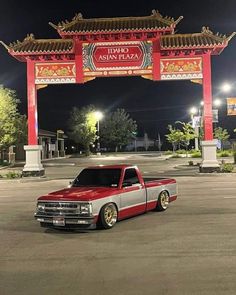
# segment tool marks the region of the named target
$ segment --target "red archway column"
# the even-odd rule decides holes
[[[24,146],[26,153],[26,162],[23,171],[23,176],[40,176],[44,175],[44,169],[41,163],[41,154],[42,146],[38,145],[38,126],[37,103],[37,91],[35,83],[35,65],[33,61],[29,60],[27,62],[27,91],[28,113],[28,145]]]
[[[203,66],[203,92],[204,110],[203,115],[204,135],[204,139],[201,144],[202,144],[202,161],[200,169],[201,172],[212,172],[220,170],[216,155],[216,140],[213,139],[213,132],[212,99],[212,92],[211,69],[211,54],[212,53],[208,52],[202,56]]]
[[[38,124],[37,105],[37,91],[35,83],[35,66],[34,62],[28,60],[27,65],[27,89],[28,109],[28,145],[37,145],[38,143]]]
[[[204,140],[213,140],[213,132],[212,111],[212,91],[211,70],[211,56],[210,52],[208,53],[203,55],[203,91],[204,111],[203,121],[204,123]]]

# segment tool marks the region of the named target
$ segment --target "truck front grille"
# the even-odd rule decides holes
[[[79,203],[71,202],[39,202],[38,205],[38,213],[44,214],[47,215],[76,215],[80,213],[80,205]]]

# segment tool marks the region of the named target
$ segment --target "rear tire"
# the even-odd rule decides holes
[[[169,202],[169,195],[167,191],[162,191],[159,195],[157,203],[157,208],[155,208],[159,211],[164,211],[168,208]]]
[[[98,225],[104,229],[109,229],[113,227],[116,224],[117,220],[118,214],[116,206],[112,203],[107,203],[109,204],[104,205],[101,209],[99,217]]]

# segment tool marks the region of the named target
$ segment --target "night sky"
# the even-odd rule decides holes
[[[162,135],[166,133],[168,124],[173,124],[176,120],[185,121],[190,120],[189,109],[193,105],[198,106],[202,98],[202,86],[188,81],[155,82],[138,77],[129,77],[117,78],[98,78],[82,85],[78,84],[70,85],[51,85],[38,91],[38,106],[39,128],[53,131],[60,129],[66,130],[69,113],[73,106],[79,107],[84,105],[93,104],[103,112],[113,111],[117,108],[125,108],[137,122],[140,136],[146,131],[150,137],[157,137],[158,132]],[[142,1],[119,1],[85,0],[75,1],[47,0],[33,1],[1,0],[0,21],[0,39],[7,44],[17,40],[22,41],[28,33],[33,33],[37,39],[60,38],[57,33],[47,22],[57,23],[63,20],[71,20],[77,13],[81,12],[84,18],[112,17],[125,16],[141,16],[150,15],[153,9],[157,9],[162,15],[177,18],[183,14],[184,18],[177,26],[177,33],[200,33],[203,26],[207,26],[215,33],[219,32],[228,35],[236,30],[236,0],[212,0],[198,1],[182,0],[176,1],[164,0],[154,1],[150,0]],[[236,126],[236,117],[226,117],[226,97],[236,96],[236,37],[230,41],[229,45],[220,56],[213,56],[212,61],[212,71],[213,93],[214,98],[219,97],[225,100],[219,111],[219,126],[226,128],[231,132]],[[26,64],[18,61],[8,54],[5,48],[0,46],[0,84],[16,90],[21,101],[20,110],[22,114],[27,112],[26,83]],[[219,88],[226,81],[234,83],[235,89],[226,95]]]

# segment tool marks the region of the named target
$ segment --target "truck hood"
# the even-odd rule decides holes
[[[50,193],[47,195],[42,196],[37,200],[40,201],[90,201],[98,199],[117,194],[120,192],[117,188],[103,187],[73,187],[71,188],[67,188],[57,191]]]

